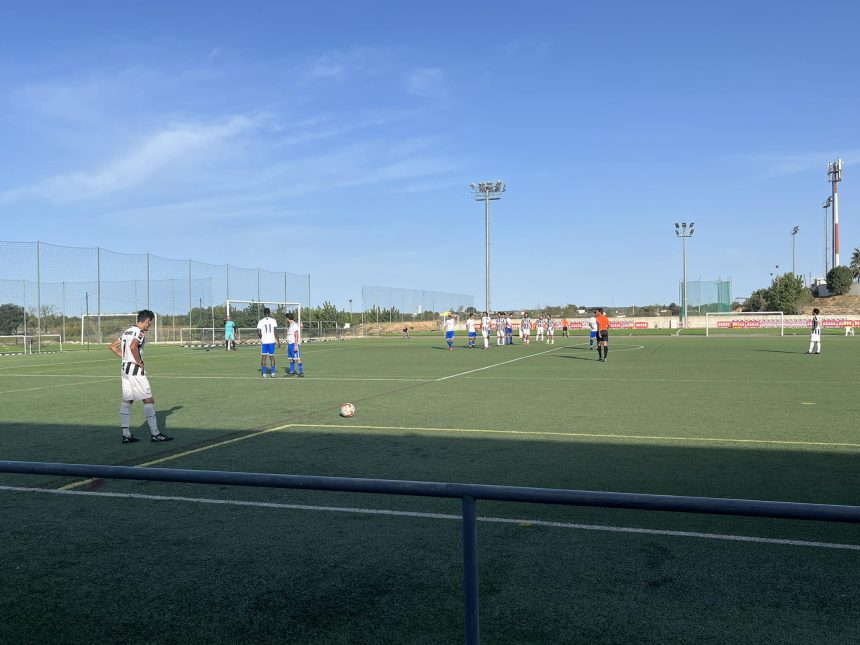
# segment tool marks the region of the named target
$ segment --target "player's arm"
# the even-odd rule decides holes
[[[136,364],[143,368],[144,365],[143,360],[140,354],[139,349],[140,344],[138,339],[134,338],[131,342],[130,347],[130,351],[134,359]]]
[[[115,340],[109,347],[110,351],[112,351],[117,357],[122,358],[122,352],[120,351],[121,341],[121,337]]]

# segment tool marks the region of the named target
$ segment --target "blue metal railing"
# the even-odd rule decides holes
[[[501,501],[644,510],[853,523],[860,523],[860,507],[855,506],[643,494],[451,483],[233,472],[11,461],[0,461],[0,472],[8,473],[207,484],[434,497],[462,499],[463,526],[465,629],[465,642],[469,645],[477,645],[480,640],[478,577],[477,500]]]

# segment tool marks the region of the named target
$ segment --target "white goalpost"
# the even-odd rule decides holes
[[[81,345],[87,342],[98,343],[103,343],[105,338],[110,339],[106,342],[111,342],[117,338],[129,327],[137,322],[138,312],[128,313],[86,314],[81,315]],[[152,328],[152,343],[159,343],[159,316],[155,313]]]
[[[706,336],[732,333],[738,330],[755,333],[776,333],[780,336],[784,336],[785,320],[784,311],[763,311],[761,312],[709,312],[705,313],[706,325]]]

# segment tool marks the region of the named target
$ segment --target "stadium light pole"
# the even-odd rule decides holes
[[[683,291],[682,296],[683,300],[682,307],[684,326],[686,327],[688,323],[687,288],[687,252],[686,248],[687,238],[693,237],[694,229],[694,223],[689,223],[689,229],[687,222],[680,223],[675,223],[675,236],[682,239],[683,255]]]
[[[486,182],[472,183],[468,186],[473,192],[476,201],[484,201],[485,205],[485,311],[491,312],[490,287],[490,226],[489,221],[490,205],[490,201],[501,199],[501,193],[505,192],[506,188],[504,181],[484,181]]]
[[[794,226],[791,232],[792,240],[792,274],[796,275],[796,267],[795,263],[796,255],[796,236],[799,231],[799,226]]]
[[[828,196],[823,204],[824,214],[824,263],[825,269],[824,273],[825,277],[829,270],[829,260],[828,225],[828,210],[832,205],[832,196]]]
[[[833,268],[840,266],[839,233],[838,187],[838,182],[842,182],[842,173],[843,163],[842,159],[838,159],[828,164],[828,178],[831,182],[832,186],[832,201],[833,231],[832,240],[833,238]]]

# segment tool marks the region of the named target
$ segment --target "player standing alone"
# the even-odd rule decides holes
[[[229,315],[225,317],[224,327],[225,325],[224,335],[226,351],[235,350],[235,320],[234,322]]]
[[[288,356],[290,363],[288,375],[291,376],[297,373],[298,377],[304,377],[302,360],[300,354],[301,335],[300,330],[300,325],[295,321],[294,314],[290,312],[286,316],[288,325],[287,336],[288,352]],[[298,370],[296,373],[296,365]]]
[[[277,331],[277,324],[274,318],[270,316],[271,313],[269,308],[263,308],[264,317],[258,322],[257,326],[258,336],[261,341],[261,376],[265,379],[267,372],[267,368],[266,364],[268,355],[270,367],[270,374],[271,378],[275,378],[276,372],[275,345],[280,347],[281,343]]]
[[[597,344],[599,360],[605,363],[608,355],[608,339],[610,323],[608,318],[606,317],[602,308],[598,308],[596,317],[595,317],[597,325]]]
[[[569,327],[569,322],[567,318],[565,317],[562,321],[562,336],[566,338],[567,337],[569,337],[568,329]]]
[[[820,312],[818,308],[814,308],[813,310],[811,334],[809,348],[806,354],[813,354],[811,353],[820,354],[821,352],[821,328],[819,316]],[[817,350],[813,352],[814,345],[817,345]]]
[[[144,368],[142,353],[145,342],[145,333],[151,325],[154,318],[153,311],[143,310],[138,313],[136,324],[125,330],[121,336],[110,345],[109,349],[121,359],[122,400],[120,410],[120,417],[123,443],[131,443],[139,441],[129,430],[130,406],[137,400],[142,400],[144,407],[144,415],[151,434],[151,442],[169,441],[173,439],[159,431],[154,406],[154,399]]]

